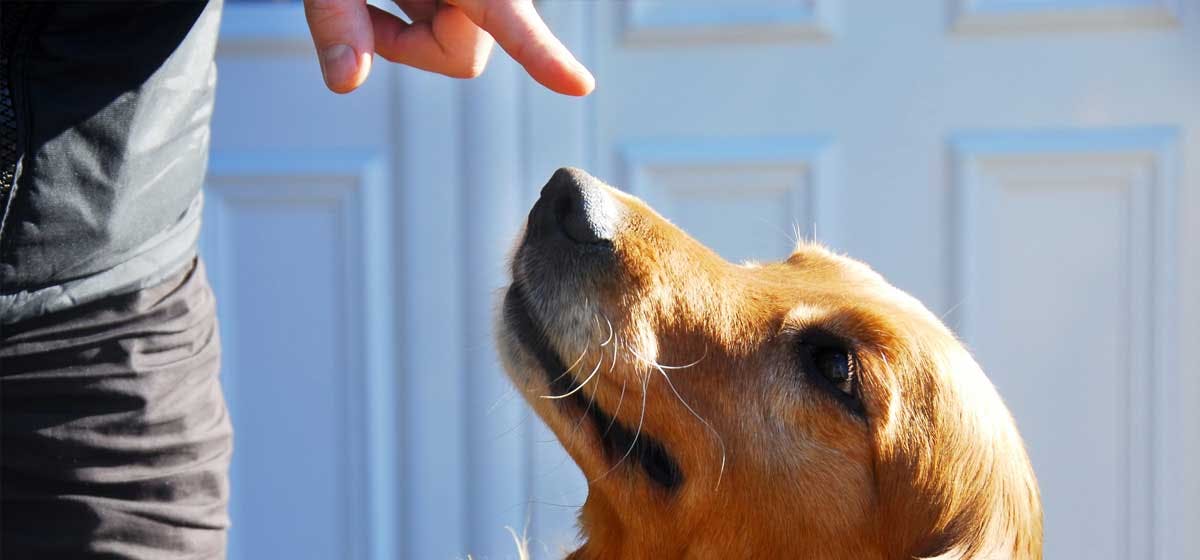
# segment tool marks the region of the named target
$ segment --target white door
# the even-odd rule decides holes
[[[1002,393],[1025,436],[1045,497],[1047,559],[1191,558],[1200,554],[1200,356],[1200,75],[1200,6],[1192,0],[928,0],[917,2],[839,0],[669,1],[655,2],[542,2],[538,8],[598,77],[598,90],[582,102],[541,91],[501,55],[480,81],[460,82],[377,64],[365,90],[342,98],[323,92],[298,5],[228,5],[225,13],[204,248],[218,293],[226,349],[225,374],[236,430],[233,558],[515,558],[505,525],[528,533],[537,557],[557,557],[574,540],[574,511],[586,495],[582,478],[549,434],[508,389],[491,348],[490,319],[507,248],[543,181],[560,165],[577,165],[645,199],[730,259],[784,257],[795,229],[867,262],[940,314],[963,336]]]

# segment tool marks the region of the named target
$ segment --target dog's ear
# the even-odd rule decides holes
[[[1041,558],[1042,516],[1036,481],[1015,424],[996,391],[967,352],[952,339],[940,337],[910,337],[906,354],[887,357],[893,373],[882,380],[886,400],[874,430],[879,452],[876,465],[880,496],[887,540],[917,558],[957,559],[980,558]]]

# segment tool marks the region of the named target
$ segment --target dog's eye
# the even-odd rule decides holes
[[[811,355],[815,373],[820,375],[837,389],[848,396],[854,397],[855,367],[853,357],[843,349],[835,347],[816,348]]]
[[[808,330],[800,334],[798,347],[801,367],[809,383],[826,392],[847,407],[855,414],[861,416],[865,413],[860,397],[858,362],[847,341],[820,328]]]

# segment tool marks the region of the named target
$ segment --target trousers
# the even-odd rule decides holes
[[[232,431],[219,380],[220,346],[214,301],[201,261],[195,260],[157,285],[4,326],[0,334],[0,557],[7,560],[92,558],[148,559],[173,558],[220,559],[225,557]]]

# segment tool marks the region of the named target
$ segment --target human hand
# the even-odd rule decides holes
[[[414,21],[410,24],[361,0],[304,0],[305,12],[327,87],[337,93],[349,93],[367,80],[374,52],[390,61],[458,78],[472,78],[482,73],[495,41],[536,80],[547,88],[563,94],[580,96],[589,94],[594,87],[594,78],[550,31],[537,13],[531,0],[396,0],[401,9]]]

